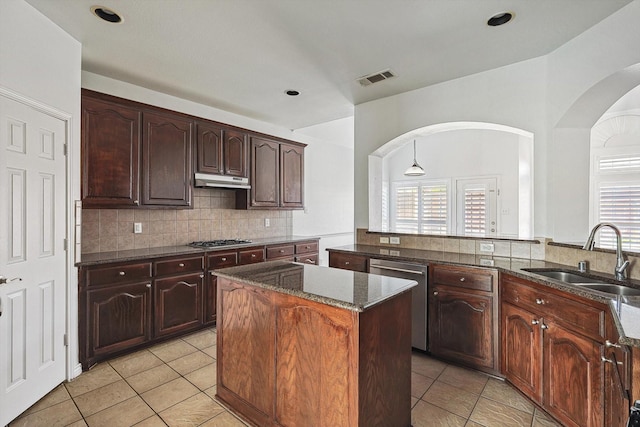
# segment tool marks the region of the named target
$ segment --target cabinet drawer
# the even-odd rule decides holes
[[[543,289],[531,286],[524,281],[505,275],[502,282],[502,300],[530,310],[538,316],[555,318],[555,320],[568,326],[576,331],[598,340],[604,337],[604,324],[605,310],[592,306],[587,300],[583,300],[578,297],[561,296],[550,292],[551,288]]]
[[[194,257],[164,260],[162,261],[158,261],[154,263],[156,276],[170,275],[175,274],[182,273],[199,271],[203,270],[203,259],[202,255],[197,257]]]
[[[88,286],[94,286],[123,283],[135,281],[142,281],[146,279],[151,279],[152,265],[149,261],[144,263],[133,264],[91,268],[87,270],[86,282]]]
[[[495,272],[486,269],[466,268],[444,266],[438,265],[430,266],[432,270],[431,283],[441,285],[446,285],[489,292],[493,291]]]
[[[291,256],[294,254],[294,245],[281,245],[279,246],[270,246],[266,247],[266,259],[272,259],[281,258]]]
[[[306,255],[296,256],[295,259],[296,262],[318,265],[318,254],[308,254]]]
[[[329,258],[329,266],[331,267],[345,269],[355,271],[364,272],[368,272],[368,257],[364,256],[357,255],[353,255],[331,252]]]
[[[295,246],[295,252],[296,254],[317,253],[318,251],[318,242],[313,241],[315,242],[309,242],[297,243]]]
[[[264,251],[261,247],[260,249],[253,249],[249,250],[239,251],[239,264],[241,265],[260,262],[264,261]]]
[[[231,252],[223,252],[212,254],[207,257],[207,268],[212,269],[228,267],[237,265],[238,261],[238,253],[235,251]]]

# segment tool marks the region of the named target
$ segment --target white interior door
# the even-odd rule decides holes
[[[66,371],[64,335],[66,314],[66,252],[64,246],[66,231],[66,164],[64,146],[67,138],[65,122],[41,112],[31,107],[0,95],[0,277],[0,422],[0,426],[4,426],[64,380]]]

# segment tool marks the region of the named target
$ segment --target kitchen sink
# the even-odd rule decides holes
[[[558,270],[540,269],[523,269],[523,270],[539,275],[558,280],[569,283],[576,284],[608,284],[607,282],[601,279],[596,279],[589,277],[576,273]]]
[[[582,287],[599,291],[611,294],[623,296],[640,296],[640,289],[633,288],[625,286],[613,284],[602,283],[600,284],[581,284],[581,288]]]

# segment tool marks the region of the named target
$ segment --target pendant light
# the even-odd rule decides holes
[[[414,158],[413,165],[404,172],[405,177],[406,176],[420,176],[425,175],[425,171],[422,167],[418,165],[416,158],[416,142],[414,139],[413,143],[414,153]]]

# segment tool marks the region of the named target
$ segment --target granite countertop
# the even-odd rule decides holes
[[[303,241],[316,240],[318,237],[288,236],[279,237],[252,239],[251,243],[246,243],[235,245],[230,245],[207,248],[196,248],[185,245],[119,251],[82,254],[80,262],[76,263],[76,267],[104,264],[114,262],[123,262],[139,260],[154,257],[189,255],[193,254],[198,255],[207,252],[238,249],[269,245],[293,243]]]
[[[215,271],[216,276],[291,295],[332,306],[349,310],[361,312],[408,290],[417,285],[415,281],[369,274],[320,266],[281,261],[253,264],[222,269]]]
[[[539,275],[524,269],[550,269],[577,272],[576,267],[539,260],[535,260],[468,254],[449,253],[438,251],[383,247],[371,245],[363,245],[355,244],[326,249],[331,251],[364,255],[383,259],[398,260],[420,263],[436,262],[443,264],[460,265],[484,267],[492,267],[506,273],[562,291],[603,303],[609,306],[618,330],[621,344],[640,347],[640,296],[618,296],[603,292],[586,288]],[[609,282],[621,284],[630,287],[640,289],[640,281],[634,280],[627,280],[623,282],[616,281],[613,275],[599,272],[588,276]]]

